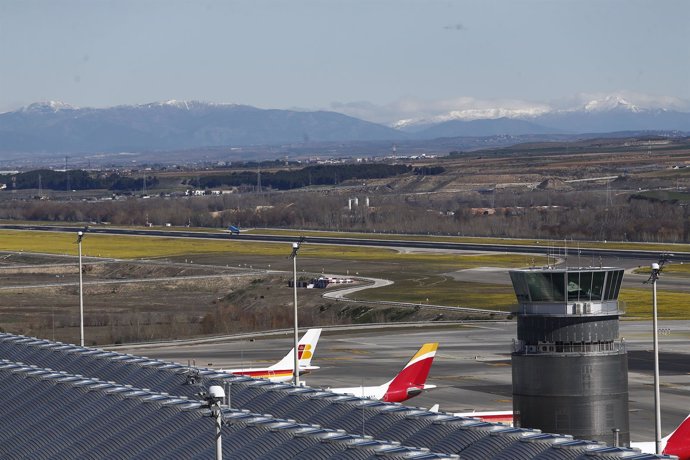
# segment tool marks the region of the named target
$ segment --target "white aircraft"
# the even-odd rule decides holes
[[[677,456],[679,460],[690,460],[690,415],[688,415],[680,425],[669,435],[661,439],[661,454],[672,455]],[[656,446],[654,441],[636,442],[631,443],[631,447],[640,449],[644,453],[648,453],[652,454],[656,453]]]
[[[399,373],[393,379],[379,386],[364,386],[345,388],[330,388],[327,390],[341,394],[350,394],[358,397],[375,399],[387,402],[401,402],[418,395],[425,390],[431,389],[437,387],[434,385],[429,385],[425,383],[439,343],[428,343],[423,345]]]
[[[470,412],[449,413],[450,415],[475,418],[486,422],[497,423],[513,426],[513,411],[474,411]],[[431,412],[439,412],[439,404],[435,404],[428,410]]]
[[[294,348],[277,363],[266,368],[221,369],[221,371],[239,375],[243,375],[251,377],[267,379],[273,382],[288,382],[292,380],[294,367]],[[300,376],[314,370],[319,369],[319,366],[312,366],[311,363],[322,329],[318,328],[314,329],[309,329],[298,342],[298,367]]]

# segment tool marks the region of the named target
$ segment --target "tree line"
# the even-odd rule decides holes
[[[232,187],[255,186],[259,184],[265,188],[280,190],[290,190],[315,185],[337,185],[344,181],[355,179],[364,180],[392,177],[410,172],[412,168],[407,165],[394,165],[381,163],[363,164],[318,165],[292,170],[280,170],[272,172],[248,171],[240,171],[222,175],[202,176],[182,181],[187,185],[197,188],[209,189],[224,186]],[[133,191],[156,187],[159,183],[159,179],[152,175],[134,176],[117,172],[107,173],[92,173],[82,170],[59,171],[44,169],[9,175],[0,175],[0,183],[5,183],[8,189],[85,190],[103,189],[117,191]],[[443,168],[425,168],[415,168],[414,174],[432,175],[443,172]]]
[[[235,172],[224,175],[203,176],[196,179],[192,179],[188,183],[199,188],[215,188],[223,186],[239,187],[245,185],[256,185],[260,183],[262,187],[278,190],[290,190],[315,185],[337,185],[344,181],[355,179],[365,180],[370,179],[385,178],[404,174],[410,171],[411,167],[407,165],[395,165],[379,163],[371,164],[322,165],[310,166],[295,170],[281,170],[273,172],[248,171]]]
[[[0,183],[5,183],[8,189],[33,189],[60,190],[86,190],[105,189],[115,191],[129,191],[140,190],[146,187],[154,187],[160,182],[156,176],[146,176],[134,177],[114,172],[107,174],[98,173],[94,174],[81,170],[58,171],[46,169],[10,174],[0,176]]]
[[[622,195],[607,197],[607,191],[534,191],[519,193],[508,190],[485,194],[474,192],[446,194],[409,194],[391,192],[369,195],[371,206],[365,206],[362,195],[357,206],[348,206],[348,198],[358,194],[350,190],[342,193],[335,191],[321,192],[293,191],[285,193],[239,193],[217,196],[166,198],[155,197],[148,200],[130,199],[121,201],[73,202],[26,200],[0,201],[0,219],[28,220],[64,222],[107,222],[124,225],[143,225],[148,221],[155,225],[192,226],[225,228],[229,225],[348,231],[553,239],[667,242],[690,242],[690,208],[672,201],[653,201]],[[482,212],[483,208],[492,209],[494,213]]]

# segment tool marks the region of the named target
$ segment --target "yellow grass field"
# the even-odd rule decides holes
[[[167,257],[200,254],[229,253],[247,255],[273,256],[283,258],[289,253],[290,247],[289,243],[269,243],[181,238],[87,234],[82,241],[82,250],[84,255],[101,257],[127,259]],[[394,249],[346,246],[304,244],[300,250],[300,257],[326,258],[352,260],[375,261],[401,259],[410,264],[430,263],[441,269],[456,269],[477,267],[489,264],[493,266],[527,266],[532,259],[521,255],[481,255],[441,254],[422,252],[402,253]],[[76,243],[76,235],[59,232],[44,232],[1,230],[0,235],[0,250],[40,253],[76,255],[78,250]]]

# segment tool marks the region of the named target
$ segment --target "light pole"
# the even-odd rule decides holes
[[[80,310],[80,346],[84,347],[84,320],[83,297],[83,281],[82,258],[82,241],[84,234],[88,227],[84,227],[86,229],[78,231],[77,236],[78,236],[77,240],[79,257],[79,288]]]
[[[222,431],[222,416],[221,405],[225,398],[225,392],[222,386],[210,386],[205,398],[207,403],[207,407],[211,410],[211,414],[214,419],[215,430],[216,460],[222,460],[223,456],[222,439],[221,433]]]
[[[655,451],[657,455],[661,454],[661,425],[660,402],[660,389],[658,339],[657,301],[657,289],[656,284],[664,265],[672,254],[662,254],[658,263],[652,263],[650,277],[647,282],[651,281],[653,288],[653,342],[654,364],[654,396],[655,418]]]
[[[294,361],[293,364],[293,382],[295,386],[299,386],[299,360],[298,353],[299,355],[298,344],[298,320],[297,297],[297,267],[296,263],[297,257],[297,253],[301,244],[305,238],[301,237],[299,241],[292,244],[292,252],[289,257],[293,259],[293,279],[294,301],[294,331],[293,354]]]

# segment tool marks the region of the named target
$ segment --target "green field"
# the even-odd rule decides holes
[[[288,243],[251,243],[235,241],[219,241],[199,239],[91,234],[87,234],[83,240],[82,247],[84,255],[100,257],[127,259],[169,257],[202,254],[231,253],[245,255],[257,255],[282,257],[291,250]],[[2,230],[0,234],[0,251],[22,251],[26,252],[75,255],[78,250],[76,243],[76,235],[58,232],[39,232]],[[306,245],[300,251],[300,256],[313,257],[337,256],[341,258],[375,258],[384,257],[384,253],[395,253],[393,250],[350,247],[343,248],[319,245],[310,247]]]
[[[657,297],[658,319],[673,319],[677,320],[686,319],[690,319],[690,293],[684,292],[663,290],[657,292]],[[625,308],[627,318],[648,319],[652,318],[652,290],[651,286],[647,289],[622,289],[619,298],[627,304]]]

